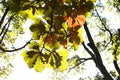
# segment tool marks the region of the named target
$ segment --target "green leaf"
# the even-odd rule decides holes
[[[91,9],[95,8],[94,7],[94,5],[92,1],[87,1],[85,5],[88,11],[88,12],[92,10]]]
[[[39,50],[39,45],[36,41],[32,41],[29,45],[29,48],[32,49]]]
[[[40,30],[40,24],[32,24],[30,27],[30,29],[32,32]]]
[[[30,68],[32,68],[34,66],[36,59],[38,55],[37,52],[33,51],[26,51],[22,52],[22,55],[25,61],[29,67]]]
[[[61,64],[62,57],[57,53],[56,53],[54,54],[53,54],[55,61],[55,65],[57,69]]]
[[[29,51],[25,53],[27,54],[29,58],[31,58],[36,54],[38,54],[38,52],[34,51]]]
[[[39,40],[40,36],[40,32],[38,31],[34,31],[32,34],[34,40]]]
[[[79,29],[78,30],[78,36],[80,40],[80,44],[81,43],[84,41],[83,34],[83,29],[81,28]]]

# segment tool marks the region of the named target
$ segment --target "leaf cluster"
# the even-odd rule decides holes
[[[114,35],[112,39],[113,42],[112,47],[115,52],[116,53],[112,55],[117,56],[118,56],[120,52],[120,38],[119,33],[118,33],[114,34]]]
[[[94,6],[94,1],[92,0],[36,0],[33,5],[35,5],[34,8],[24,10],[25,14],[28,14],[28,17],[34,16],[32,18],[34,22],[30,27],[30,30],[32,35],[33,41],[30,43],[29,48],[30,50],[23,52],[23,56],[26,63],[27,63],[29,67],[34,67],[35,70],[41,72],[46,66],[55,69],[62,71],[66,69],[68,65],[67,63],[68,51],[69,48],[74,48],[74,50],[77,50],[79,46],[83,41],[82,33],[82,26],[85,22],[85,15],[87,18],[86,14],[92,10]],[[29,0],[28,2],[30,2]]]
[[[55,52],[54,50],[54,52],[46,51],[43,53],[37,50],[35,51],[36,50],[25,51],[22,53],[22,57],[23,56],[26,63],[28,64],[29,68],[33,68],[33,66],[35,70],[39,72],[42,72],[45,68],[46,67],[59,70],[60,71],[62,71],[66,69],[68,64],[66,60],[68,56],[68,51],[65,49],[60,49]]]

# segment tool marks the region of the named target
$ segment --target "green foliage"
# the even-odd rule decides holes
[[[82,32],[83,34],[81,26],[85,23],[85,17],[90,16],[86,14],[90,13],[94,6],[94,4],[95,0],[51,0],[27,1],[23,0],[17,3],[18,5],[24,2],[26,2],[20,6],[19,5],[20,10],[25,10],[20,12],[22,13],[20,14],[26,15],[35,22],[30,26],[30,30],[32,34],[33,41],[32,41],[29,46],[30,52],[29,50],[25,52],[23,56],[25,60],[29,67],[34,67],[35,70],[39,72],[41,72],[43,71],[45,67],[56,69],[59,71],[63,71],[63,70],[67,69],[68,64],[67,60],[69,51],[68,50],[68,45],[70,48],[74,48],[72,49],[77,50],[79,46],[83,41]],[[29,7],[25,8],[25,7],[29,5]],[[14,0],[10,0],[13,2],[14,2]],[[29,4],[32,3],[33,1],[33,4]],[[16,9],[12,10],[15,11]],[[14,4],[13,5],[14,7]]]
[[[0,80],[6,80],[6,79],[8,76],[8,74],[9,76],[12,71],[13,69],[13,66],[11,62],[14,60],[15,56],[13,53],[11,57],[11,54],[7,53],[1,53],[0,58]]]
[[[38,50],[36,51],[30,50],[32,51],[25,51],[22,53],[22,57],[23,56],[26,63],[28,64],[29,68],[35,67],[34,68],[35,70],[39,72],[43,71],[45,67],[47,67],[59,70],[60,71],[62,71],[68,68],[67,67],[68,64],[66,60],[67,60],[68,54],[69,53],[68,50],[64,49],[60,49],[55,52],[50,52],[48,49],[48,53],[46,50],[46,53],[42,54],[44,53],[38,52]]]
[[[114,34],[112,40],[113,42],[112,46],[114,59],[115,59],[119,60],[120,56],[120,37],[118,32]]]
[[[113,3],[114,7],[118,7],[119,8],[118,6],[120,6],[120,0],[113,0]]]
[[[38,50],[39,50],[39,44],[35,41],[33,41],[29,44],[29,48],[35,50],[33,49]]]
[[[28,64],[29,68],[32,68],[34,66],[36,59],[38,55],[36,51],[26,51],[22,53],[22,57],[23,56],[26,63]]]

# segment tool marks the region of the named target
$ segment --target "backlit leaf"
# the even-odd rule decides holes
[[[68,55],[69,55],[69,51],[66,49],[62,48],[55,51],[63,58],[61,59],[67,59]]]
[[[35,54],[37,53],[33,51],[26,51],[22,53],[22,55],[25,61],[29,67],[30,68],[32,68],[34,66],[36,59],[38,55],[39,54]]]
[[[41,60],[40,57],[38,57],[35,63],[34,68],[37,72],[42,72],[45,68],[45,66]]]
[[[29,48],[32,49],[39,50],[39,45],[36,41],[32,41],[29,45]]]
[[[63,71],[67,69],[68,67],[68,62],[66,61],[62,61],[60,67],[59,66],[57,70],[59,71]]]

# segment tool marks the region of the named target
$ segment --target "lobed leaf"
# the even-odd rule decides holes
[[[35,63],[34,68],[37,72],[42,72],[45,68],[45,66],[41,60],[40,57],[37,57],[37,59]]]

